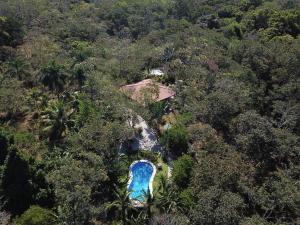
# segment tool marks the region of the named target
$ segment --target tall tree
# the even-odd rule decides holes
[[[75,125],[75,121],[74,121],[71,116],[75,111],[75,109],[68,107],[70,106],[61,101],[52,101],[54,102],[50,102],[49,106],[42,113],[41,119],[41,123],[43,127],[43,132],[45,132],[49,138],[50,141],[53,141],[58,140],[66,135],[69,130]]]
[[[41,82],[46,86],[50,89],[49,90],[54,92],[58,95],[61,91],[63,91],[65,83],[66,83],[67,76],[65,72],[65,68],[63,65],[59,64],[54,61],[52,61],[49,63],[41,69]]]
[[[28,70],[29,68],[29,66],[25,59],[18,57],[8,62],[8,68],[5,73],[5,74],[16,78],[20,80],[28,79],[28,76],[30,76],[30,74]]]
[[[4,166],[2,177],[2,181],[1,185],[3,190],[3,194],[7,199],[7,203],[6,208],[10,211],[15,214],[19,214],[26,210],[30,205],[32,201],[33,189],[30,174],[30,169],[28,164],[28,160],[14,147],[9,150],[8,156],[5,161]]]
[[[115,195],[116,199],[114,201],[107,205],[107,209],[114,209],[119,215],[124,225],[128,224],[129,214],[134,210],[136,210],[137,209],[133,206],[129,196],[130,194],[130,192],[128,192],[127,188],[122,188],[124,189],[116,189],[115,191]]]

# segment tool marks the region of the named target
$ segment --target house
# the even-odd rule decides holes
[[[170,88],[161,84],[150,79],[146,79],[136,83],[132,84],[123,86],[120,89],[131,98],[136,101],[142,104],[145,104],[145,100],[146,101],[150,99],[152,101],[157,102],[171,98],[175,96],[175,92]]]

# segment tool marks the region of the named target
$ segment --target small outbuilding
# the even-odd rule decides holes
[[[154,68],[156,69],[151,69],[149,74],[151,75],[149,76],[163,76],[164,74],[164,72],[159,68]]]

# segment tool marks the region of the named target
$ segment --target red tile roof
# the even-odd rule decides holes
[[[122,86],[121,89],[122,91],[129,94],[132,99],[138,101],[138,102],[143,103],[144,93],[148,91],[148,93],[152,92],[152,99],[156,102],[158,102],[162,100],[167,99],[174,96],[175,92],[171,89],[168,87],[154,81],[150,79],[147,79],[133,84]]]

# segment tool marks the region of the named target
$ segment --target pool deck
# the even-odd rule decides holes
[[[129,168],[129,180],[127,186],[127,190],[128,190],[131,183],[133,179],[132,167],[136,164],[140,162],[143,162],[148,163],[152,166],[153,170],[149,183],[149,188],[151,196],[153,196],[153,183],[156,172],[156,167],[153,163],[148,160],[137,160],[132,163]],[[132,200],[131,198],[132,204],[136,207],[144,207],[144,203],[141,202],[137,200]]]

